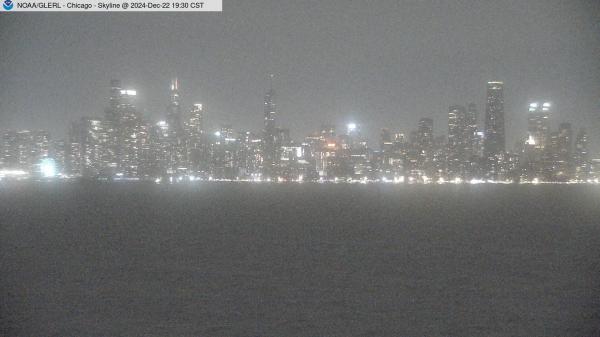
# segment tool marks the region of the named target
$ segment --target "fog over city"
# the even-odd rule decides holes
[[[506,147],[511,150],[517,141],[526,135],[528,105],[536,101],[551,101],[554,105],[551,118],[553,128],[566,121],[571,122],[575,130],[584,126],[589,129],[592,154],[598,153],[600,114],[600,76],[597,57],[600,53],[599,2],[592,1],[381,1],[374,4],[358,1],[240,1],[224,0],[222,13],[160,13],[34,13],[1,16],[0,21],[1,60],[0,129],[46,129],[55,138],[65,138],[69,124],[83,116],[103,116],[109,95],[108,84],[111,79],[120,79],[124,86],[138,91],[137,105],[149,119],[163,120],[169,100],[169,85],[173,76],[179,78],[182,103],[187,110],[194,103],[204,103],[208,129],[215,130],[223,123],[230,124],[237,130],[261,130],[263,126],[263,97],[269,86],[269,74],[275,74],[274,84],[277,94],[278,126],[289,128],[293,138],[300,139],[319,129],[322,123],[336,124],[340,129],[350,122],[358,123],[371,143],[377,144],[381,127],[408,134],[422,117],[434,119],[434,135],[447,135],[448,106],[475,103],[480,111],[479,125],[483,128],[487,81],[503,81],[506,121]]]

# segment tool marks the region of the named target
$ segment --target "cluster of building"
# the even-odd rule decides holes
[[[219,130],[206,130],[206,113],[202,104],[182,106],[179,91],[179,83],[175,78],[171,84],[170,96],[164,120],[153,122],[147,120],[136,106],[137,91],[122,87],[119,80],[111,81],[109,102],[102,118],[86,117],[72,123],[65,139],[53,140],[46,131],[9,131],[3,134],[0,158],[0,179],[74,178],[112,180],[145,180],[157,182],[174,182],[204,180],[300,182],[304,181],[327,182],[404,182],[408,183],[481,182],[597,182],[600,175],[600,160],[591,160],[588,149],[588,137],[584,128],[574,133],[570,123],[562,123],[556,132],[550,128],[553,105],[549,102],[534,102],[529,105],[527,135],[518,141],[513,151],[506,151],[503,82],[488,82],[483,129],[479,128],[479,113],[476,104],[450,106],[448,113],[447,136],[434,137],[434,124],[431,118],[421,118],[415,130],[408,134],[396,133],[387,128],[382,129],[378,149],[369,147],[366,138],[361,134],[360,125],[352,122],[339,130],[333,125],[323,125],[318,131],[307,136],[301,142],[291,139],[289,130],[278,126],[274,91],[271,85],[264,98],[264,127],[262,132],[241,131],[235,132],[231,125],[221,125]]]

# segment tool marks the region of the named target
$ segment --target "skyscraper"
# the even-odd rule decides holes
[[[170,93],[170,97],[169,104],[167,108],[167,122],[169,126],[169,129],[175,138],[182,136],[183,127],[183,123],[179,93],[179,87],[178,78],[171,79]]]
[[[577,180],[584,181],[589,178],[590,168],[590,163],[588,145],[588,138],[586,130],[582,128],[578,133],[575,142],[574,160],[575,170],[575,177]]]
[[[263,142],[263,175],[265,179],[272,178],[277,175],[277,161],[278,163],[277,146],[276,141],[278,137],[276,125],[276,106],[274,102],[275,94],[273,87],[273,75],[270,75],[270,89],[266,94],[264,100],[264,119]]]
[[[503,86],[503,82],[492,81],[487,83],[487,92],[486,107],[485,126],[484,155],[489,159],[496,157],[505,152],[505,132]]]
[[[138,175],[139,164],[142,145],[147,139],[147,132],[142,124],[141,115],[135,105],[137,94],[136,90],[128,89],[122,89],[121,84],[119,80],[111,80],[109,106],[105,111],[105,121],[103,121],[102,132],[106,134],[107,141],[102,145],[104,167],[97,169],[101,174],[109,176],[115,175],[129,177],[134,177]]]
[[[477,144],[479,140],[477,135],[478,129],[477,120],[478,122],[478,112],[476,104],[470,103],[467,107],[467,112],[465,118],[465,127],[466,125],[465,134],[465,139],[467,148],[465,149],[469,158],[476,154],[476,150]]]
[[[208,172],[208,156],[209,152],[208,147],[208,143],[205,132],[205,114],[203,105],[196,102],[190,112],[190,117],[187,126],[187,146],[189,166],[192,173],[197,176],[205,176]]]
[[[534,102],[529,104],[528,125],[528,141],[529,145],[538,150],[544,151],[548,145],[549,139],[549,128],[551,103],[547,102],[542,103]]]
[[[170,145],[167,173],[169,175],[177,175],[186,174],[188,169],[186,143],[179,92],[179,83],[177,77],[171,80],[170,93],[170,99],[167,107],[166,120],[168,125],[169,137],[168,137]]]
[[[467,142],[471,140],[467,136],[467,112],[464,106],[454,105],[449,108],[448,119],[448,151],[447,156],[448,172],[451,178],[462,177],[464,170],[464,165],[467,158],[465,150]]]
[[[433,120],[430,118],[421,118],[418,123],[417,138],[417,142],[420,147],[425,148],[430,148],[433,144]]]

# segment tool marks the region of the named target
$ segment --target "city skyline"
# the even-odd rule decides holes
[[[562,119],[557,113],[560,103],[548,97],[537,97],[528,101],[520,109],[519,120],[506,119],[504,115],[509,113],[504,107],[504,97],[500,98],[503,122],[501,127],[503,136],[499,142],[502,143],[500,151],[513,150],[523,138],[523,134],[528,132],[527,121],[531,112],[531,102],[545,102],[552,105],[547,127],[558,128],[563,122],[569,122],[577,128],[585,128],[592,132],[591,143],[600,142],[593,133],[595,127],[585,124],[578,124],[568,119]],[[135,93],[136,108],[144,117],[148,121],[164,121],[168,123],[174,115],[170,115],[168,111],[178,110],[180,114],[183,109],[189,109],[198,104],[204,107],[208,107],[203,100],[181,95],[179,85],[180,81],[179,76],[175,76],[168,80],[169,85],[162,85],[165,89],[163,96],[168,99],[168,103],[152,109],[157,110],[163,109],[163,113],[156,116],[148,113],[146,106],[147,98],[139,87],[126,84],[121,86]],[[378,126],[374,126],[377,131],[375,135],[365,134],[365,125],[373,125],[369,115],[349,114],[345,117],[341,117],[337,123],[327,119],[314,121],[310,124],[314,127],[305,134],[296,129],[289,130],[295,138],[301,138],[314,131],[324,124],[342,126],[350,123],[359,124],[369,143],[376,144],[379,140],[379,133],[383,127],[393,128],[397,132],[408,134],[415,125],[399,124],[391,124],[386,121]],[[446,125],[448,108],[464,106],[470,106],[481,109],[479,118],[475,122],[478,130],[483,131],[487,130],[486,123],[487,109],[491,108],[489,102],[489,85],[499,85],[503,96],[505,90],[503,81],[489,80],[484,88],[485,95],[479,100],[469,100],[461,102],[453,101],[446,106],[441,112],[430,113],[417,116],[416,123],[423,118],[431,118],[437,126]],[[254,129],[259,130],[261,126],[255,127],[256,121],[248,125],[239,124],[237,116],[229,120],[223,120],[213,113],[204,113],[203,127],[217,131],[222,125],[230,124],[237,129],[246,130]],[[1,124],[0,131],[21,130],[41,130],[48,131],[54,135],[67,134],[68,127],[64,128],[65,132],[54,133],[51,129],[40,127],[32,127],[24,126],[20,128],[2,127],[6,124]],[[264,98],[275,92],[274,84],[276,74],[267,74],[264,87],[266,91]],[[105,105],[89,109],[93,112],[79,117],[89,117],[100,116],[104,113]],[[434,136],[450,136],[448,129],[444,127],[436,127],[434,131]],[[278,122],[270,127],[285,127],[286,114],[278,113]],[[109,93],[105,91],[98,95],[104,100],[111,99]],[[168,124],[180,124],[182,121],[172,121]],[[260,116],[257,112],[254,117],[260,120]],[[512,134],[514,137],[509,138],[504,134]],[[168,112],[164,113],[166,105]],[[118,80],[120,86],[123,81]],[[505,124],[512,126],[505,128]],[[278,93],[281,88],[277,88]],[[593,151],[594,155],[598,152]]]
[[[104,104],[106,83],[113,78],[120,78],[126,86],[136,87],[142,100],[138,106],[146,116],[157,119],[164,113],[164,103],[168,98],[168,79],[177,76],[182,84],[180,92],[185,104],[201,102],[208,108],[213,126],[234,122],[254,130],[262,127],[262,97],[268,86],[268,74],[275,74],[282,125],[294,125],[291,136],[298,138],[318,127],[315,120],[341,125],[353,121],[360,123],[370,142],[377,142],[380,126],[389,122],[407,133],[424,115],[432,118],[436,125],[444,125],[448,106],[473,102],[480,108],[485,105],[485,82],[496,80],[505,82],[506,145],[510,148],[524,131],[528,103],[538,100],[554,102],[556,121],[569,120],[576,126],[588,125],[591,132],[599,133],[600,87],[596,56],[600,52],[597,40],[600,30],[596,22],[599,3],[588,1],[477,2],[459,1],[451,4],[422,1],[382,2],[372,8],[340,1],[285,4],[266,0],[253,2],[225,1],[223,13],[198,16],[188,14],[174,15],[70,14],[66,21],[63,14],[46,15],[42,13],[4,17],[0,25],[4,56],[0,61],[0,73],[4,85],[0,97],[1,129],[46,128],[54,134],[66,133],[65,121],[96,114]],[[592,152],[597,153],[598,134],[591,134]]]
[[[406,134],[393,129],[390,123],[381,129],[378,148],[371,144],[363,133],[361,124],[353,122],[340,126],[328,123],[299,139],[292,138],[290,129],[280,125],[276,91],[271,73],[269,87],[264,96],[263,130],[235,129],[232,124],[222,124],[214,131],[207,126],[207,112],[202,103],[182,104],[179,79],[171,78],[169,99],[162,120],[149,120],[137,106],[139,99],[136,88],[122,86],[120,79],[111,80],[107,105],[103,117],[87,116],[72,122],[68,134],[63,138],[54,138],[44,130],[7,131],[3,133],[0,161],[0,178],[80,178],[108,180],[142,180],[175,182],[201,180],[304,182],[439,182],[506,182],[597,182],[600,177],[600,159],[592,159],[589,149],[589,133],[584,127],[575,132],[570,122],[562,121],[555,132],[551,123],[554,104],[547,101],[530,103],[528,107],[527,131],[511,149],[506,146],[504,81],[489,81],[486,85],[486,103],[481,115],[475,103],[448,107],[446,135],[436,135],[435,130],[444,129],[444,125],[436,127],[432,118],[422,116],[413,130]]]

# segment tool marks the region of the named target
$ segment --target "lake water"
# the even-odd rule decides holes
[[[183,186],[128,184],[47,184],[20,186],[0,186],[0,336],[600,336],[600,187],[564,185],[541,186],[497,185],[450,186],[312,185],[222,184]]]

